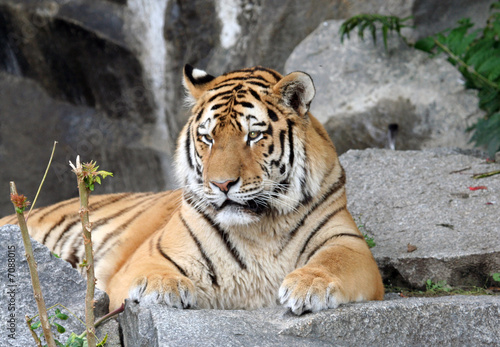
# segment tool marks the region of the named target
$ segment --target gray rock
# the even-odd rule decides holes
[[[144,70],[131,45],[124,39],[122,6],[104,1],[33,1],[27,0],[17,1],[1,0],[0,5],[0,157],[0,182],[7,182],[15,178],[24,194],[33,197],[47,164],[54,140],[59,142],[44,190],[52,193],[41,195],[38,207],[76,196],[76,188],[67,163],[79,153],[84,161],[97,160],[103,168],[115,173],[115,177],[100,192],[161,190],[168,184],[173,185],[173,177],[163,165],[163,161],[168,159],[168,150],[173,151],[173,141],[156,146],[151,145],[151,138],[156,132],[156,106],[153,92],[145,78]],[[12,207],[7,198],[0,201],[0,215],[11,213]],[[18,155],[23,147],[32,149],[23,153],[22,158]]]
[[[434,147],[451,147],[470,148],[469,138],[470,134],[465,131],[481,114],[478,108],[478,100],[473,91],[466,91],[460,81],[460,73],[442,58],[430,59],[426,53],[409,48],[397,37],[389,37],[389,51],[385,51],[381,38],[375,46],[369,37],[362,42],[354,32],[342,45],[338,32],[342,21],[328,21],[323,23],[297,47],[287,61],[285,68],[287,72],[298,70],[306,71],[312,76],[318,93],[311,106],[311,111],[325,126],[340,153],[353,149],[372,147],[387,148],[388,124],[398,124],[399,128],[396,143],[396,149],[420,149]]]
[[[25,256],[24,247],[20,231],[17,226],[7,225],[0,228],[0,243],[2,247],[0,254],[0,262],[4,271],[0,285],[1,300],[0,313],[4,327],[0,337],[0,346],[33,346],[34,342],[25,322],[25,315],[33,316],[38,314],[37,307],[34,297],[29,270]],[[42,293],[47,307],[57,304],[63,305],[76,315],[80,320],[85,321],[84,305],[85,301],[86,282],[70,264],[53,256],[46,247],[33,240],[32,241],[34,256],[38,266],[38,271],[42,289]],[[66,328],[66,333],[61,335],[55,331],[55,337],[64,343],[72,331],[80,335],[86,328],[79,321],[63,308],[59,307],[63,313],[68,314],[69,319],[60,324]],[[95,314],[98,318],[107,312],[109,300],[106,294],[100,290],[96,290],[95,297]],[[48,313],[53,315],[53,309]],[[41,333],[41,327],[37,331]]]
[[[351,150],[339,157],[347,174],[348,207],[361,229],[373,237],[377,245],[372,251],[381,269],[385,280],[397,285],[424,286],[427,278],[436,282],[444,280],[451,285],[470,285],[483,286],[493,273],[500,272],[500,215],[499,211],[500,197],[500,179],[498,175],[480,179],[471,179],[472,173],[481,173],[500,169],[500,163],[489,164],[483,159],[456,153],[450,150],[408,151],[397,151],[371,149],[363,151]],[[408,253],[408,244],[415,246],[416,250]],[[482,186],[488,189],[472,190],[468,188]]]
[[[125,312],[120,320],[123,324],[124,346],[192,346],[196,345],[211,346],[348,346],[356,345],[379,346],[411,346],[430,345],[451,346],[466,345],[483,346],[500,344],[498,326],[500,322],[500,300],[496,297],[477,297],[455,296],[454,297],[401,299],[343,305],[336,309],[297,317],[280,308],[265,309],[252,311],[194,310],[169,309],[161,306],[145,308],[131,302],[127,303]]]

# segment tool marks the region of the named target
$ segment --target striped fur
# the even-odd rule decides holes
[[[175,167],[183,189],[159,193],[125,193],[90,197],[98,286],[110,294],[110,308],[116,308],[127,296],[145,304],[162,304],[182,308],[251,309],[275,305],[279,301],[297,314],[331,308],[350,301],[381,300],[384,292],[379,271],[371,253],[346,207],[345,176],[332,143],[323,127],[308,111],[315,92],[311,78],[306,73],[296,72],[284,77],[272,70],[259,67],[235,71],[216,77],[186,65],[184,79],[192,115],[179,136]],[[79,231],[77,199],[36,210],[29,220],[30,234],[74,265],[82,261],[83,249]],[[3,218],[0,224],[13,223],[15,219]]]

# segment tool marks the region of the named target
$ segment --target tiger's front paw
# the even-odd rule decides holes
[[[307,311],[315,312],[331,308],[336,308],[339,304],[347,302],[341,292],[341,284],[339,279],[318,268],[300,268],[286,276],[279,290],[279,297],[281,304],[289,308],[294,314],[299,315]]]
[[[196,296],[195,287],[190,279],[182,275],[178,275],[166,277],[162,275],[156,274],[138,278],[130,288],[129,295],[132,300],[140,302],[146,305],[163,304],[170,307],[181,308],[191,308],[196,306]]]

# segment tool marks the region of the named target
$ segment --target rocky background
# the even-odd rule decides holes
[[[405,31],[409,37],[416,39],[451,26],[460,18],[469,16],[477,23],[484,23],[491,0],[449,0],[436,2],[431,0],[280,0],[274,1],[248,0],[150,0],[0,0],[0,193],[0,216],[12,212],[8,196],[8,181],[15,180],[20,191],[32,199],[46,167],[54,140],[59,142],[51,169],[37,204],[41,206],[75,196],[77,191],[69,172],[68,161],[80,153],[83,160],[96,160],[115,175],[99,192],[159,190],[176,186],[171,167],[176,137],[187,117],[182,101],[181,68],[187,62],[214,74],[259,64],[285,72],[300,70],[312,73],[318,92],[311,110],[325,125],[341,153],[350,148],[386,147],[387,124],[398,123],[400,132],[396,149],[418,149],[439,146],[470,148],[464,129],[480,116],[475,95],[463,89],[457,72],[441,58],[431,60],[422,53],[407,49],[396,39],[392,41],[388,52],[368,40],[361,42],[355,37],[341,45],[338,33],[339,20],[361,13],[372,12],[402,16],[413,15],[417,28]]]

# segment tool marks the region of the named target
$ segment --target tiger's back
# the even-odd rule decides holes
[[[156,193],[124,193],[99,195],[95,194],[90,196],[89,205],[90,220],[92,224],[92,237],[95,261],[96,278],[98,278],[97,286],[102,290],[106,290],[110,276],[117,272],[132,253],[147,239],[156,231],[166,224],[181,204],[181,190]],[[50,206],[34,209],[30,215],[28,222],[29,231],[32,238],[45,245],[53,252],[70,263],[84,275],[84,268],[77,266],[84,261],[84,252],[81,223],[79,214],[80,203],[78,198],[73,198]],[[11,224],[18,224],[16,215],[0,218],[0,225]]]
[[[345,174],[332,143],[323,127],[308,110],[315,93],[311,78],[306,73],[294,72],[284,77],[272,70],[259,67],[240,70],[215,77],[186,65],[183,82],[190,96],[191,116],[179,136],[176,158],[177,175],[184,189],[154,194],[146,193],[92,196],[90,216],[92,223],[98,285],[110,295],[110,308],[116,308],[127,297],[145,304],[161,304],[182,308],[194,307],[207,308],[250,309],[274,305],[278,300],[297,314],[329,308],[351,301],[382,299],[384,291],[379,271],[368,247],[346,207]],[[73,199],[39,210],[29,219],[31,234],[73,264],[83,261],[83,245],[81,241],[77,200]]]

